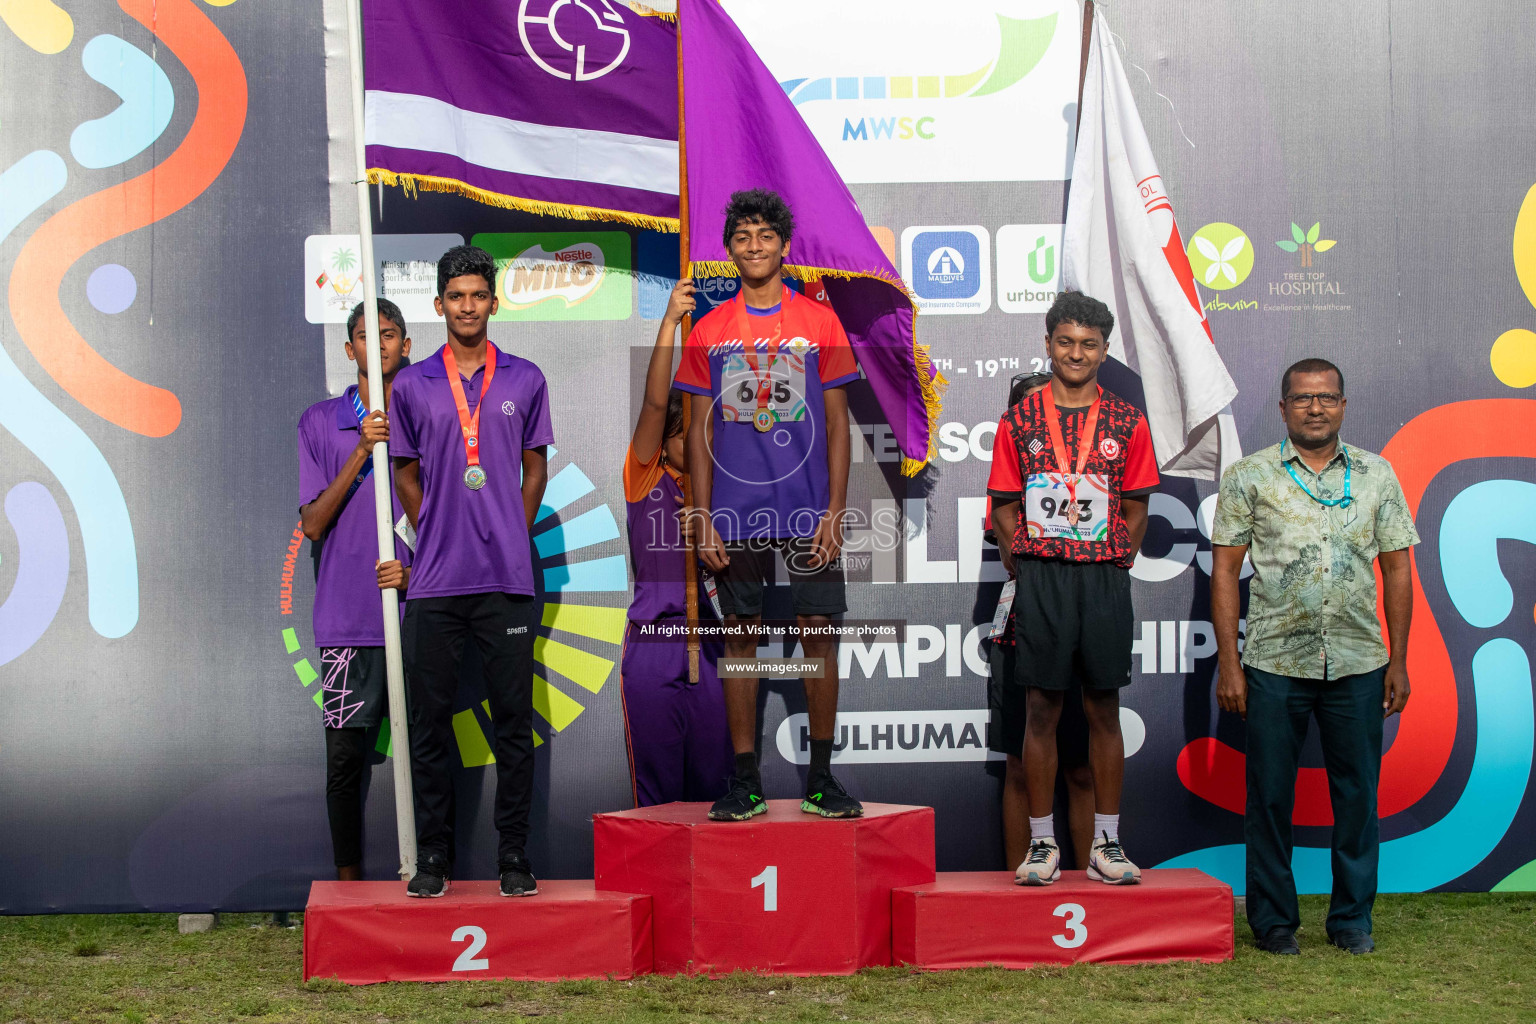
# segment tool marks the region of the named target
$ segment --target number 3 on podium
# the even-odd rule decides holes
[[[1084,926],[1085,912],[1081,905],[1073,903],[1064,903],[1055,908],[1052,915],[1064,918],[1064,934],[1052,935],[1052,942],[1063,948],[1077,948],[1084,944],[1088,935],[1087,930]]]
[[[763,908],[765,912],[777,912],[777,866],[769,865],[759,874],[750,880],[752,888],[763,887]]]

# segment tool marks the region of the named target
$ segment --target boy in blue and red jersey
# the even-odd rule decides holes
[[[322,663],[322,703],[327,745],[327,807],[338,880],[362,879],[363,793],[371,731],[377,729],[388,709],[380,588],[406,589],[412,553],[400,539],[395,540],[396,559],[378,561],[373,480],[373,445],[389,437],[387,412],[369,412],[366,329],[360,302],[348,318],[347,355],[358,364],[357,383],[339,396],[308,407],[298,425],[301,525],[315,552],[316,582],[313,628]],[[381,371],[385,411],[390,407],[393,383],[411,344],[401,312],[395,304],[378,299]],[[399,497],[393,496],[393,520],[401,515]]]
[[[695,308],[693,282],[685,279],[674,288],[648,365],[643,401],[623,470],[634,587],[622,658],[621,681],[627,745],[636,807],[675,801],[715,800],[724,793],[733,763],[723,695],[716,669],[719,643],[701,645],[698,684],[688,682],[686,591],[689,564],[685,533],[680,527],[684,458],[683,393],[670,390],[676,333],[683,317]]]
[[[850,448],[845,386],[860,375],[846,335],[832,310],[790,290],[783,282],[782,263],[788,254],[793,227],[792,212],[777,193],[755,190],[734,193],[725,212],[724,241],[741,278],[740,294],[703,317],[688,337],[675,385],[693,396],[687,451],[698,517],[700,559],[716,576],[726,625],[760,623],[765,583],[773,568],[772,550],[782,551],[797,622],[802,631],[823,629],[846,610],[844,573],[840,556]],[[859,817],[863,806],[846,792],[830,771],[838,692],[837,645],[826,633],[803,635],[805,657],[822,660],[822,674],[804,679],[810,738],[810,764],[802,810],[828,817]],[[757,763],[757,678],[726,678],[724,690],[736,767],[730,789],[709,811],[715,820],[745,820],[766,810]],[[755,658],[757,640],[726,640],[726,656],[732,659]]]

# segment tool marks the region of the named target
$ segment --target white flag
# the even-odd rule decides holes
[[[1160,470],[1170,475],[1210,479],[1240,454],[1229,412],[1221,414],[1238,391],[1213,344],[1181,235],[1143,128],[1121,60],[1102,16],[1096,9],[1085,77],[1063,245],[1063,285],[1105,301],[1117,318],[1109,350],[1140,375],[1144,389],[1149,425]],[[1227,421],[1225,431],[1218,427],[1218,416]]]

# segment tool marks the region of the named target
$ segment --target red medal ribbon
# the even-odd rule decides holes
[[[1069,473],[1067,455],[1051,384],[1040,391],[1054,456],[1059,472],[1063,475],[1068,490],[1069,500],[1074,511],[1077,505],[1076,490],[1080,477],[1084,474],[1088,457],[1094,442],[1099,416],[1103,389],[1099,386],[1098,393],[1090,407],[1078,440],[1078,449],[1075,470]]]
[[[768,356],[766,367],[760,372],[755,350],[755,332],[750,328],[743,290],[733,301],[734,313],[738,336],[742,341],[744,358],[753,372],[757,387],[757,409],[759,413],[767,408],[771,390],[771,367],[777,356],[778,346],[783,331],[784,307],[790,299],[791,291],[785,284],[773,335],[768,340],[767,348]]]
[[[481,412],[485,405],[494,375],[498,354],[493,344],[487,341],[484,368],[484,374],[480,400],[473,415],[469,413],[466,395],[451,345],[444,344],[442,353],[450,387],[458,413],[465,447],[468,466],[479,466],[479,451],[478,430]]]

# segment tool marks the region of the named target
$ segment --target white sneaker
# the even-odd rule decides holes
[[[1106,833],[1101,833],[1101,837],[1093,842],[1087,873],[1088,878],[1111,884],[1122,885],[1138,884],[1141,879],[1140,869],[1127,858],[1118,839],[1109,839]]]
[[[1053,838],[1031,841],[1027,858],[1016,870],[1016,884],[1023,885],[1041,886],[1053,883],[1060,877],[1060,850]]]

